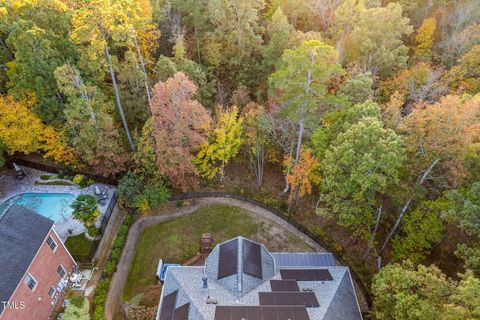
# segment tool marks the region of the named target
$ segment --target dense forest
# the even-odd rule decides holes
[[[316,212],[305,224],[327,221],[341,231],[336,237],[347,239],[352,247],[360,247],[355,259],[373,274],[367,284],[373,296],[375,319],[480,319],[480,89],[480,0],[0,0],[0,165],[12,155],[42,155],[60,167],[118,178],[121,197],[126,205],[144,212],[160,204],[168,193],[221,188],[237,175],[251,176],[251,185],[238,186],[284,200],[286,212],[294,216],[307,209]]]

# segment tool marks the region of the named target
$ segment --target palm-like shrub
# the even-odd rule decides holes
[[[70,207],[74,209],[73,214],[74,219],[78,220],[84,224],[86,228],[93,226],[95,222],[100,215],[100,209],[96,197],[91,195],[79,195],[76,200],[72,203]]]

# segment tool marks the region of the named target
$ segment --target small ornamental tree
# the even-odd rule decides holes
[[[100,215],[100,209],[96,197],[92,195],[87,195],[79,195],[76,200],[72,203],[70,207],[74,209],[72,213],[73,217],[77,220],[83,223],[86,228],[89,229],[94,226],[95,222]]]
[[[239,149],[243,142],[242,136],[243,118],[238,116],[238,107],[234,107],[227,111],[219,111],[218,113],[216,126],[212,133],[210,142],[204,144],[202,148],[194,159],[194,162],[202,176],[212,180],[219,172],[222,179],[223,178],[225,165],[238,153]]]
[[[318,170],[319,164],[318,160],[312,153],[312,149],[304,149],[301,151],[299,163],[295,164],[292,157],[287,157],[285,165],[287,169],[287,179],[291,187],[289,199],[290,205],[295,200],[305,195],[311,194],[312,188],[312,182],[318,182],[318,176],[315,172]]]

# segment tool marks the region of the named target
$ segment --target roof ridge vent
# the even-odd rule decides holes
[[[237,290],[238,292],[242,292],[243,269],[243,237],[239,237],[238,245],[237,264]]]

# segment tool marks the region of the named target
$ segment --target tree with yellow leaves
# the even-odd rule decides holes
[[[4,97],[0,96],[0,138],[6,147],[8,154],[12,154],[16,152],[27,154],[39,151],[45,151],[44,157],[49,157],[60,163],[73,164],[74,162],[72,151],[64,144],[63,144],[59,135],[52,127],[44,125],[38,116],[33,113],[31,109],[35,103],[33,100],[25,101],[16,101],[10,96]]]
[[[436,22],[435,18],[429,18],[424,20],[422,24],[417,31],[414,41],[416,46],[413,49],[413,60],[416,61],[427,62],[431,61],[433,55],[432,50],[434,40],[434,36],[436,29]]]
[[[211,135],[209,140],[201,149],[193,161],[197,167],[200,175],[209,179],[213,179],[220,172],[220,179],[223,179],[225,166],[238,152],[243,143],[242,132],[244,118],[238,115],[238,108],[235,106],[229,110],[225,111],[219,108],[217,110],[217,123]]]

